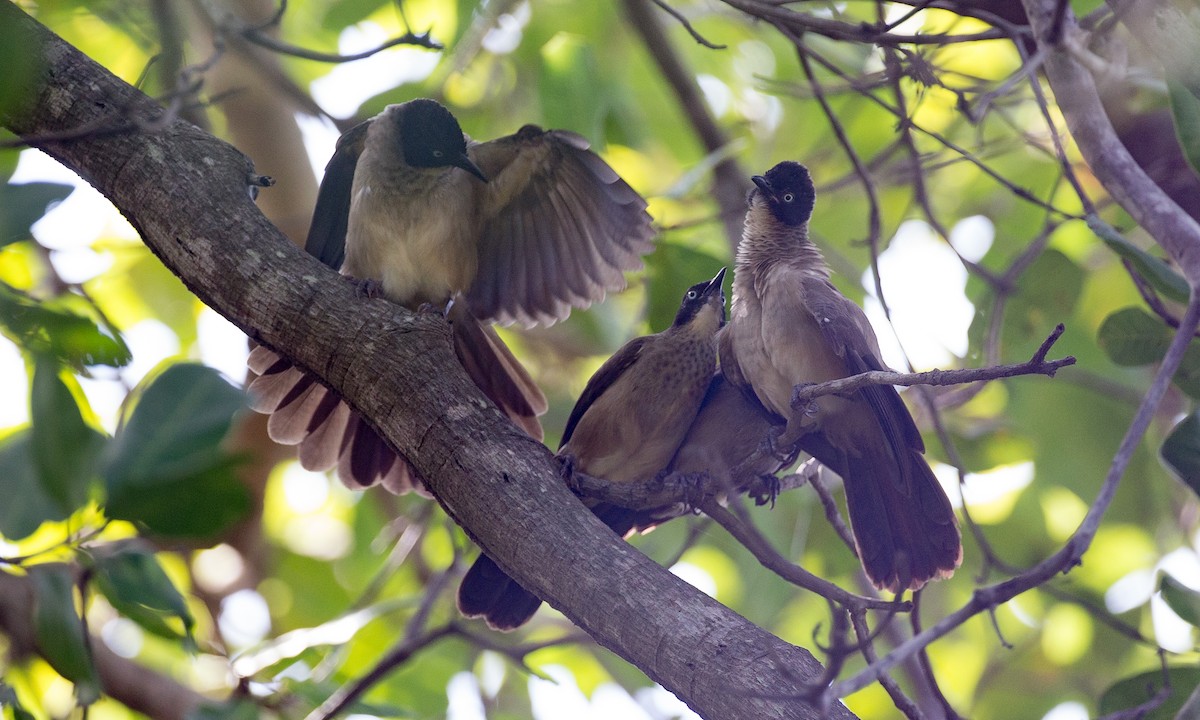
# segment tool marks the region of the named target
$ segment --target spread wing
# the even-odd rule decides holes
[[[828,346],[844,361],[847,376],[875,370],[889,370],[881,361],[877,339],[865,314],[859,306],[844,296],[828,281],[806,275],[800,284],[805,307],[817,323]],[[889,385],[869,385],[859,392],[870,405],[890,443],[895,447],[896,457],[902,457],[901,447],[924,452],[924,443],[910,413],[894,387]]]
[[[602,299],[607,291],[625,287],[624,272],[642,267],[640,257],[653,249],[654,232],[644,199],[595,153],[581,136],[565,131],[546,131],[528,124],[513,135],[469,146],[468,154],[490,180],[481,190],[482,233],[478,245],[479,269],[467,294],[474,315],[501,323],[546,324],[565,318],[573,307],[582,308]]]
[[[575,405],[566,424],[559,447],[564,446],[570,439],[577,425],[591,405],[628,370],[638,357],[647,340],[654,336],[642,336],[628,342],[612,356],[592,375]]]
[[[305,247],[308,252],[335,270],[340,270],[344,259],[346,236],[353,180],[359,157],[363,149],[370,121],[366,121],[350,129],[339,138],[320,185],[319,192]]]

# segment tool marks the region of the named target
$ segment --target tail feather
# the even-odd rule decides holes
[[[275,442],[286,445],[295,445],[301,443],[310,433],[310,420],[327,392],[325,388],[314,381],[311,376],[303,375],[278,408],[271,415],[268,421],[268,434]]]
[[[321,403],[322,407],[331,401],[332,407],[324,416],[324,420],[319,422],[320,412],[314,416],[310,425],[310,434],[299,444],[299,459],[301,464],[305,469],[321,472],[336,466],[342,450],[343,440],[347,432],[352,413],[348,405],[340,401],[337,395],[326,390],[325,397]]]
[[[521,586],[517,581],[508,575],[486,554],[480,554],[476,561],[464,576],[459,588],[457,602],[460,612],[467,618],[483,618],[491,628],[503,631],[511,631],[523,625],[530,620],[542,603],[541,599]],[[640,529],[639,513],[607,503],[599,503],[591,508],[597,517],[621,537],[625,537],[635,529]]]
[[[506,631],[514,630],[529,621],[543,602],[540,598],[526,590],[507,574],[487,555],[481,554],[463,578],[458,591],[457,602],[460,612],[467,618],[482,617],[492,629]]]
[[[339,479],[351,489],[379,484],[398,494],[414,490],[425,493],[423,480],[406,459],[398,457],[382,438],[342,401],[337,395],[277,353],[259,345],[252,350],[247,365],[260,376],[250,382],[251,408],[271,416],[267,426],[270,437],[281,444],[299,445],[299,459],[304,468],[321,472],[337,466]],[[474,382],[519,427],[536,439],[544,437],[538,417],[548,408],[545,398],[531,377],[491,327],[480,323],[465,308],[465,303],[457,303],[451,313],[455,352]]]
[[[876,587],[894,592],[922,587],[931,580],[949,577],[962,561],[962,549],[957,520],[947,497],[921,453],[909,447],[894,448],[881,437],[859,437],[853,444],[855,455],[833,444],[824,433],[816,432],[802,437],[800,447],[842,477],[857,551],[865,572]]]
[[[850,518],[861,562],[868,576],[876,587],[896,592],[906,589],[918,589],[931,580],[949,577],[962,561],[962,548],[957,521],[948,499],[924,458],[914,450],[908,450],[899,463],[888,453],[868,453],[847,458],[847,473],[843,476]]]
[[[463,302],[458,302],[452,307],[450,317],[453,327],[453,344],[457,356],[471,378],[487,397],[519,427],[532,437],[539,440],[543,439],[543,430],[537,417],[548,409],[544,395],[525,369],[499,337],[491,326],[482,323],[470,315]]]

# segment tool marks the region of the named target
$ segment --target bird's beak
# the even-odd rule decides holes
[[[726,273],[726,269],[724,266],[709,283],[705,289],[704,293],[706,296],[710,296],[715,292],[720,292],[723,284],[723,280]]]
[[[456,160],[453,165],[470,173],[478,178],[483,182],[488,182],[488,179],[479,167],[478,167],[464,151]]]
[[[763,176],[756,175],[751,178],[755,185],[772,201],[777,201],[777,197],[769,181]]]

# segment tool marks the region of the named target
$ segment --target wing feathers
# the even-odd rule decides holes
[[[502,323],[548,324],[565,317],[573,307],[584,307],[603,298],[606,292],[624,287],[624,273],[641,267],[640,256],[652,250],[654,233],[644,200],[624,182],[604,160],[587,149],[587,143],[578,135],[561,131],[545,132],[528,126],[515,135],[470,147],[473,159],[493,178],[483,194],[483,231],[479,241],[479,270],[467,296],[475,316]]]

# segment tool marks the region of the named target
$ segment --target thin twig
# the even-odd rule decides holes
[[[930,688],[943,711],[945,720],[960,720],[960,716],[945,696],[936,680],[928,655],[927,648],[922,648],[917,654],[917,661],[921,671],[929,681]],[[920,605],[925,592],[919,590],[913,593],[913,612],[909,615],[913,634],[918,635],[921,631]]]
[[[996,28],[974,33],[960,34],[938,33],[899,34],[887,32],[885,26],[868,23],[853,24],[805,13],[799,13],[762,0],[724,0],[725,3],[749,15],[760,18],[777,26],[784,26],[796,33],[811,32],[833,39],[875,45],[952,45],[968,42],[1011,38],[1010,32]]]
[[[911,699],[907,697],[894,678],[889,673],[885,673],[880,676],[879,681],[881,685],[892,699],[894,705],[910,720],[919,720],[925,716]],[[876,662],[879,657],[875,651],[873,641],[865,620],[865,615],[861,613],[851,612],[850,619],[857,638],[861,653],[868,664]],[[914,592],[914,610],[916,600],[919,594]]]
[[[759,532],[753,525],[742,522],[730,511],[713,500],[707,500],[701,507],[705,514],[712,518],[752,553],[762,565],[789,582],[818,594],[849,609],[899,610],[908,611],[909,604],[859,596],[849,592],[830,582],[811,573],[783,557]]]
[[[845,545],[857,554],[857,547],[853,535],[841,515],[835,499],[822,479],[818,476],[813,478],[811,483],[823,508],[826,519],[834,529]]]
[[[709,49],[722,50],[728,47],[722,44],[714,44],[707,40],[694,29],[689,20],[676,10],[662,0],[652,0],[653,3],[677,20],[687,31],[697,43]]]
[[[798,386],[793,395],[794,404],[803,403],[824,395],[834,394],[847,395],[869,385],[899,385],[903,386],[922,385],[953,385],[994,380],[1002,378],[1036,374],[1053,377],[1059,369],[1075,364],[1076,360],[1072,355],[1047,362],[1045,355],[1064,330],[1064,326],[1060,324],[1043,343],[1030,360],[1024,363],[955,370],[935,370],[918,373],[898,373],[890,371],[870,371],[827,382]]]
[[[454,574],[452,566],[433,578],[425,587],[421,604],[407,623],[403,639],[364,676],[340,688],[309,714],[305,720],[329,720],[346,708],[395,669],[409,660],[418,652],[456,630],[451,622],[432,630],[424,631],[431,611]]]
[[[368,58],[390,48],[400,45],[406,45],[435,50],[442,50],[445,46],[432,38],[429,32],[421,33],[408,32],[401,36],[389,40],[376,47],[361,52],[348,55],[321,52],[307,49],[284,42],[251,28],[242,28],[239,35],[249,42],[277,53],[294,57],[328,63],[345,63]]]

